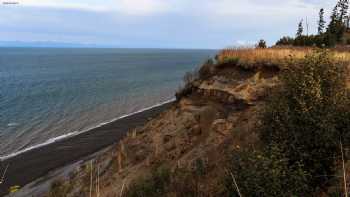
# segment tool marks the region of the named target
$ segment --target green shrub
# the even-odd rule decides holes
[[[183,168],[176,168],[172,176],[172,180],[171,185],[169,192],[169,194],[175,194],[175,196],[181,196],[185,194],[186,194],[186,197],[195,197],[200,196],[198,187],[199,187],[199,181],[195,174],[187,169]]]
[[[270,151],[262,151],[244,150],[235,152],[230,163],[231,167],[225,179],[223,196],[239,197],[234,181],[235,180],[242,196],[259,197],[304,196],[310,192],[307,184],[306,184],[309,177],[308,173],[304,171],[300,163],[296,163],[293,165],[289,165],[289,160],[277,146],[272,146]]]
[[[290,60],[289,66],[281,76],[281,84],[271,96],[262,115],[260,131],[261,151],[240,151],[233,153],[233,158],[229,165],[231,174],[236,177],[238,186],[243,196],[312,196],[321,192],[327,192],[327,188],[334,178],[340,156],[340,141],[347,149],[350,141],[350,110],[349,93],[346,87],[346,67],[335,61],[331,53],[326,51],[318,51],[300,60]],[[237,192],[231,175],[226,176],[224,195],[229,196],[237,196]]]
[[[206,166],[203,160],[199,159],[194,162],[194,168],[191,170],[187,168],[177,168],[172,171],[171,172],[169,168],[163,167],[158,168],[152,171],[149,176],[144,177],[131,184],[124,194],[125,197],[154,197],[177,196],[195,197],[202,196],[207,196],[200,190],[200,184],[207,172]]]
[[[73,185],[68,182],[63,182],[65,181],[58,179],[60,180],[57,180],[53,181],[50,187],[50,189],[46,197],[66,197],[69,192],[72,191],[73,187]]]
[[[346,73],[345,66],[341,65],[334,61],[331,54],[326,51],[321,51],[308,56],[303,60],[297,62],[293,62],[293,66],[281,77],[282,85],[280,89],[274,94],[269,102],[263,115],[261,133],[261,139],[266,146],[276,144],[280,150],[284,153],[288,159],[288,165],[293,166],[298,163],[302,165],[304,170],[312,176],[308,181],[308,185],[315,189],[325,187],[330,178],[334,175],[335,165],[340,155],[339,145],[341,140],[347,145],[349,141],[350,121],[349,96],[346,87]]]
[[[124,196],[127,197],[163,197],[166,192],[170,183],[170,169],[164,167],[160,167],[152,171],[150,175],[139,180],[131,185],[126,192]]]
[[[240,58],[238,57],[224,57],[216,66],[216,68],[220,68],[219,69],[223,68],[227,66],[235,66],[239,64],[240,60]]]

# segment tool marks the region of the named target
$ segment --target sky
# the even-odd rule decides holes
[[[217,49],[245,45],[251,45],[260,39],[264,39],[271,45],[280,37],[285,35],[294,36],[298,24],[301,19],[308,20],[310,33],[315,33],[317,28],[318,12],[320,8],[324,8],[329,15],[337,0],[102,0],[0,0],[0,41],[41,42],[48,42],[71,43],[128,48],[200,48]]]

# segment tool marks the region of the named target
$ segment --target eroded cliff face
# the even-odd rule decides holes
[[[193,168],[198,158],[205,162],[206,170],[205,177],[201,180],[199,188],[204,196],[217,196],[220,192],[221,177],[225,172],[225,165],[226,156],[230,151],[251,145],[257,145],[258,137],[255,132],[258,122],[259,113],[270,90],[278,84],[278,70],[266,67],[246,71],[236,67],[227,67],[218,70],[205,80],[198,79],[192,82],[189,93],[180,99],[168,110],[164,112],[158,117],[149,121],[144,127],[130,131],[127,137],[114,148],[96,159],[93,164],[93,174],[100,174],[92,179],[98,181],[98,189],[94,186],[92,193],[99,190],[99,196],[120,196],[132,182],[136,181],[148,173],[154,166],[167,165],[172,169],[179,168]],[[74,188],[69,192],[69,196],[84,196],[90,193],[91,166],[89,162],[70,178]]]

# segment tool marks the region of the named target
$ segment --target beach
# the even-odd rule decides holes
[[[31,182],[45,175],[49,172],[56,169],[73,163],[85,157],[111,145],[115,144],[126,135],[129,130],[144,125],[148,120],[157,116],[172,105],[174,101],[171,101],[166,103],[149,108],[130,115],[119,118],[114,121],[73,136],[56,140],[55,142],[36,147],[0,161],[1,173],[8,167],[6,172],[4,181],[0,186],[0,196],[7,194],[11,186],[18,186],[22,187]]]

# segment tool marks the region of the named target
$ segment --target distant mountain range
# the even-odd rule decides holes
[[[39,47],[58,48],[97,48],[112,47],[114,46],[103,45],[89,44],[73,43],[63,42],[43,41],[28,42],[22,41],[0,41],[0,47]]]

